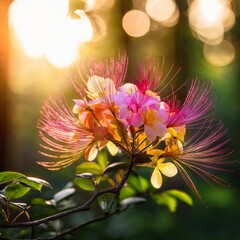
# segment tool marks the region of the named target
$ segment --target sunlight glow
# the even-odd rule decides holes
[[[76,19],[73,19],[68,16],[68,12],[69,0],[16,0],[12,2],[9,11],[9,22],[15,37],[19,42],[24,52],[28,57],[35,58],[46,56],[50,63],[57,67],[67,67],[73,63],[77,58],[80,44],[91,40],[93,35],[93,29],[90,21],[86,14],[82,11],[78,10],[74,13],[80,17]]]
[[[234,60],[235,56],[235,49],[232,43],[226,40],[224,40],[218,45],[214,46],[205,44],[204,47],[203,52],[204,50],[204,55],[208,62],[216,66],[221,67],[225,66],[229,64]]]
[[[85,10],[88,11],[98,10],[102,10],[106,11],[112,8],[115,2],[115,0],[100,0],[102,1],[96,0],[85,0]]]
[[[61,24],[61,28],[56,28],[54,34],[48,39],[48,43],[45,49],[45,53],[48,61],[53,65],[60,68],[62,67],[66,67],[72,64],[76,59],[78,55],[78,43],[77,39],[72,37],[72,33],[71,31],[72,29],[67,25],[71,22],[65,22],[65,24]]]
[[[147,0],[146,5],[146,13],[147,13],[149,17],[158,22],[161,23],[166,26],[171,26],[176,24],[179,17],[179,11],[177,6],[174,0]]]
[[[230,2],[227,0],[195,0],[190,3],[189,9],[189,22],[192,29],[195,32],[195,36],[204,42],[210,45],[215,45],[220,44],[224,37],[224,33],[233,27],[235,23],[235,17],[233,11],[232,11]]]
[[[80,10],[76,10],[75,12],[79,17],[78,19],[74,19],[70,18],[66,19],[68,21],[68,25],[66,31],[68,31],[69,29],[71,37],[76,38],[76,40],[82,43],[91,41],[91,40],[93,36],[93,28],[91,23],[84,11]]]
[[[150,27],[150,20],[148,16],[142,11],[138,10],[130,10],[132,11],[128,11],[124,16],[122,20],[122,25],[124,29],[127,34],[133,37],[140,37],[144,35],[149,31]]]

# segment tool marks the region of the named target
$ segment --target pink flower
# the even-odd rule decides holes
[[[154,97],[147,95],[141,93],[137,91],[131,94],[117,94],[114,98],[115,103],[120,107],[119,114],[119,118],[125,123],[126,127],[132,126],[140,128],[144,124],[144,129],[148,138],[153,141],[158,137],[162,137],[167,132],[166,127],[164,124],[168,117],[167,112],[163,109],[160,108],[159,98]]]
[[[63,99],[62,100],[59,96],[55,98],[51,98],[45,103],[41,112],[41,118],[38,123],[39,132],[40,136],[45,143],[40,145],[44,150],[40,152],[45,156],[57,159],[57,161],[43,162],[37,162],[47,168],[51,170],[56,170],[70,165],[79,159],[83,155],[85,154],[86,159],[93,160],[96,156],[96,142],[100,139],[104,139],[107,133],[107,129],[103,127],[100,129],[96,127],[91,126],[92,128],[86,126],[80,123],[79,121],[69,108],[68,108]],[[99,132],[101,132],[101,137],[99,136]]]
[[[173,97],[173,100],[169,101],[170,110],[170,116],[168,120],[168,127],[174,127],[188,125],[188,127],[192,126],[196,126],[200,124],[212,114],[212,110],[215,100],[212,98],[211,93],[212,84],[202,83],[198,80],[193,81],[189,90],[186,98],[182,106]]]
[[[43,141],[41,154],[53,158],[57,161],[39,162],[43,166],[53,170],[59,169],[70,165],[84,155],[86,160],[94,160],[100,150],[106,146],[114,156],[120,151],[134,159],[134,163],[155,168],[150,181],[158,188],[162,186],[162,174],[171,178],[179,173],[196,194],[201,198],[196,187],[187,170],[191,170],[208,182],[210,180],[220,184],[225,184],[222,180],[214,174],[211,170],[224,170],[222,166],[231,153],[224,138],[226,132],[222,124],[215,124],[213,106],[215,102],[211,95],[212,83],[202,83],[198,80],[193,81],[190,87],[185,100],[182,105],[177,99],[174,91],[170,98],[165,99],[159,94],[168,86],[172,79],[159,91],[159,86],[165,81],[169,73],[162,79],[162,68],[149,60],[139,66],[139,74],[138,79],[131,83],[126,80],[127,59],[126,55],[116,59],[106,60],[99,63],[94,62],[87,67],[86,72],[81,73],[82,82],[73,82],[75,88],[79,95],[74,101],[73,111],[68,107],[63,98],[58,97],[49,99],[43,107],[38,125],[40,135]],[[86,69],[83,64],[82,71]],[[194,133],[188,130],[196,130]]]
[[[143,121],[144,123],[144,130],[148,139],[152,141],[153,141],[158,137],[162,137],[167,133],[167,129],[165,123],[168,117],[168,116],[167,112],[163,109],[158,109],[156,112],[154,109],[150,108],[146,108],[145,110],[141,109]]]

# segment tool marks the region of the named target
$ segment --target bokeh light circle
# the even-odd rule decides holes
[[[149,31],[150,27],[150,20],[146,13],[142,12],[144,11],[136,10],[130,10],[132,11],[128,11],[124,16],[122,20],[122,24],[123,28],[127,34],[133,37],[139,37],[143,36]]]
[[[226,40],[224,40],[218,45],[214,45],[216,46],[204,44],[203,53],[208,62],[215,66],[221,67],[229,65],[234,59],[235,57],[235,49],[232,43]]]
[[[174,13],[176,9],[176,3],[172,0],[147,0],[146,5],[146,13],[147,13],[149,17],[158,22],[164,22],[170,19]]]

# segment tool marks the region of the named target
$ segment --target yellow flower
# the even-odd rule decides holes
[[[176,128],[171,127],[167,129],[168,131],[168,132],[164,137],[165,143],[166,145],[165,152],[169,154],[174,153],[181,153],[183,150],[183,144],[186,131],[186,129],[187,128],[183,127]]]
[[[154,187],[158,189],[159,188],[162,186],[163,179],[162,176],[163,175],[167,177],[172,177],[176,175],[178,171],[176,166],[173,163],[169,162],[163,162],[165,161],[165,157],[161,157],[165,152],[161,150],[157,149],[149,149],[148,152],[149,155],[152,155],[151,160],[152,160],[152,164],[154,168],[154,170],[151,176],[151,182]]]

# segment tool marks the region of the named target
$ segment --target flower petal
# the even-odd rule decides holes
[[[116,156],[119,151],[119,150],[116,146],[115,144],[110,141],[107,143],[108,152],[109,151],[112,156]]]
[[[165,123],[168,118],[168,115],[166,111],[162,109],[160,109],[157,111],[157,115],[159,119],[162,123]]]
[[[87,148],[84,157],[85,155],[86,160],[91,161],[92,161],[96,158],[98,153],[98,149],[96,148],[95,144],[93,144]]]
[[[136,113],[132,114],[132,115],[129,121],[129,124],[134,126],[139,127],[144,123],[142,117],[139,113]]]
[[[138,92],[138,87],[134,84],[130,83],[126,83],[121,87],[119,88],[119,92],[122,93],[129,95],[134,93],[137,92]]]
[[[161,172],[164,175],[168,177],[172,177],[176,175],[178,171],[176,166],[172,163],[170,162],[166,162],[168,163],[159,163],[157,167],[158,167],[158,168]]]
[[[145,125],[144,128],[144,130],[148,139],[152,141],[154,141],[156,138],[156,134],[155,130],[151,127],[147,125]]]
[[[162,186],[162,176],[160,172],[157,168],[155,168],[152,174],[151,178],[151,182],[153,186],[154,187],[158,189],[159,188]]]
[[[107,78],[105,79],[101,77],[95,75],[90,77],[89,78],[87,84],[88,91],[88,96],[92,99],[97,99],[100,97],[106,96],[110,94],[112,95],[116,93],[116,90],[114,82],[111,79]]]
[[[159,158],[164,152],[165,154],[165,151],[158,149],[154,149],[152,148],[151,150],[151,148],[147,150],[147,154],[151,155],[151,160],[156,163],[157,162],[160,160],[160,162],[163,162],[164,160],[164,158],[160,158],[159,160]]]
[[[148,139],[152,141],[154,141],[158,135],[158,137],[162,137],[166,134],[167,130],[166,126],[165,125],[158,122],[156,122],[150,125],[146,125],[145,123],[144,128],[144,130],[146,134]]]

